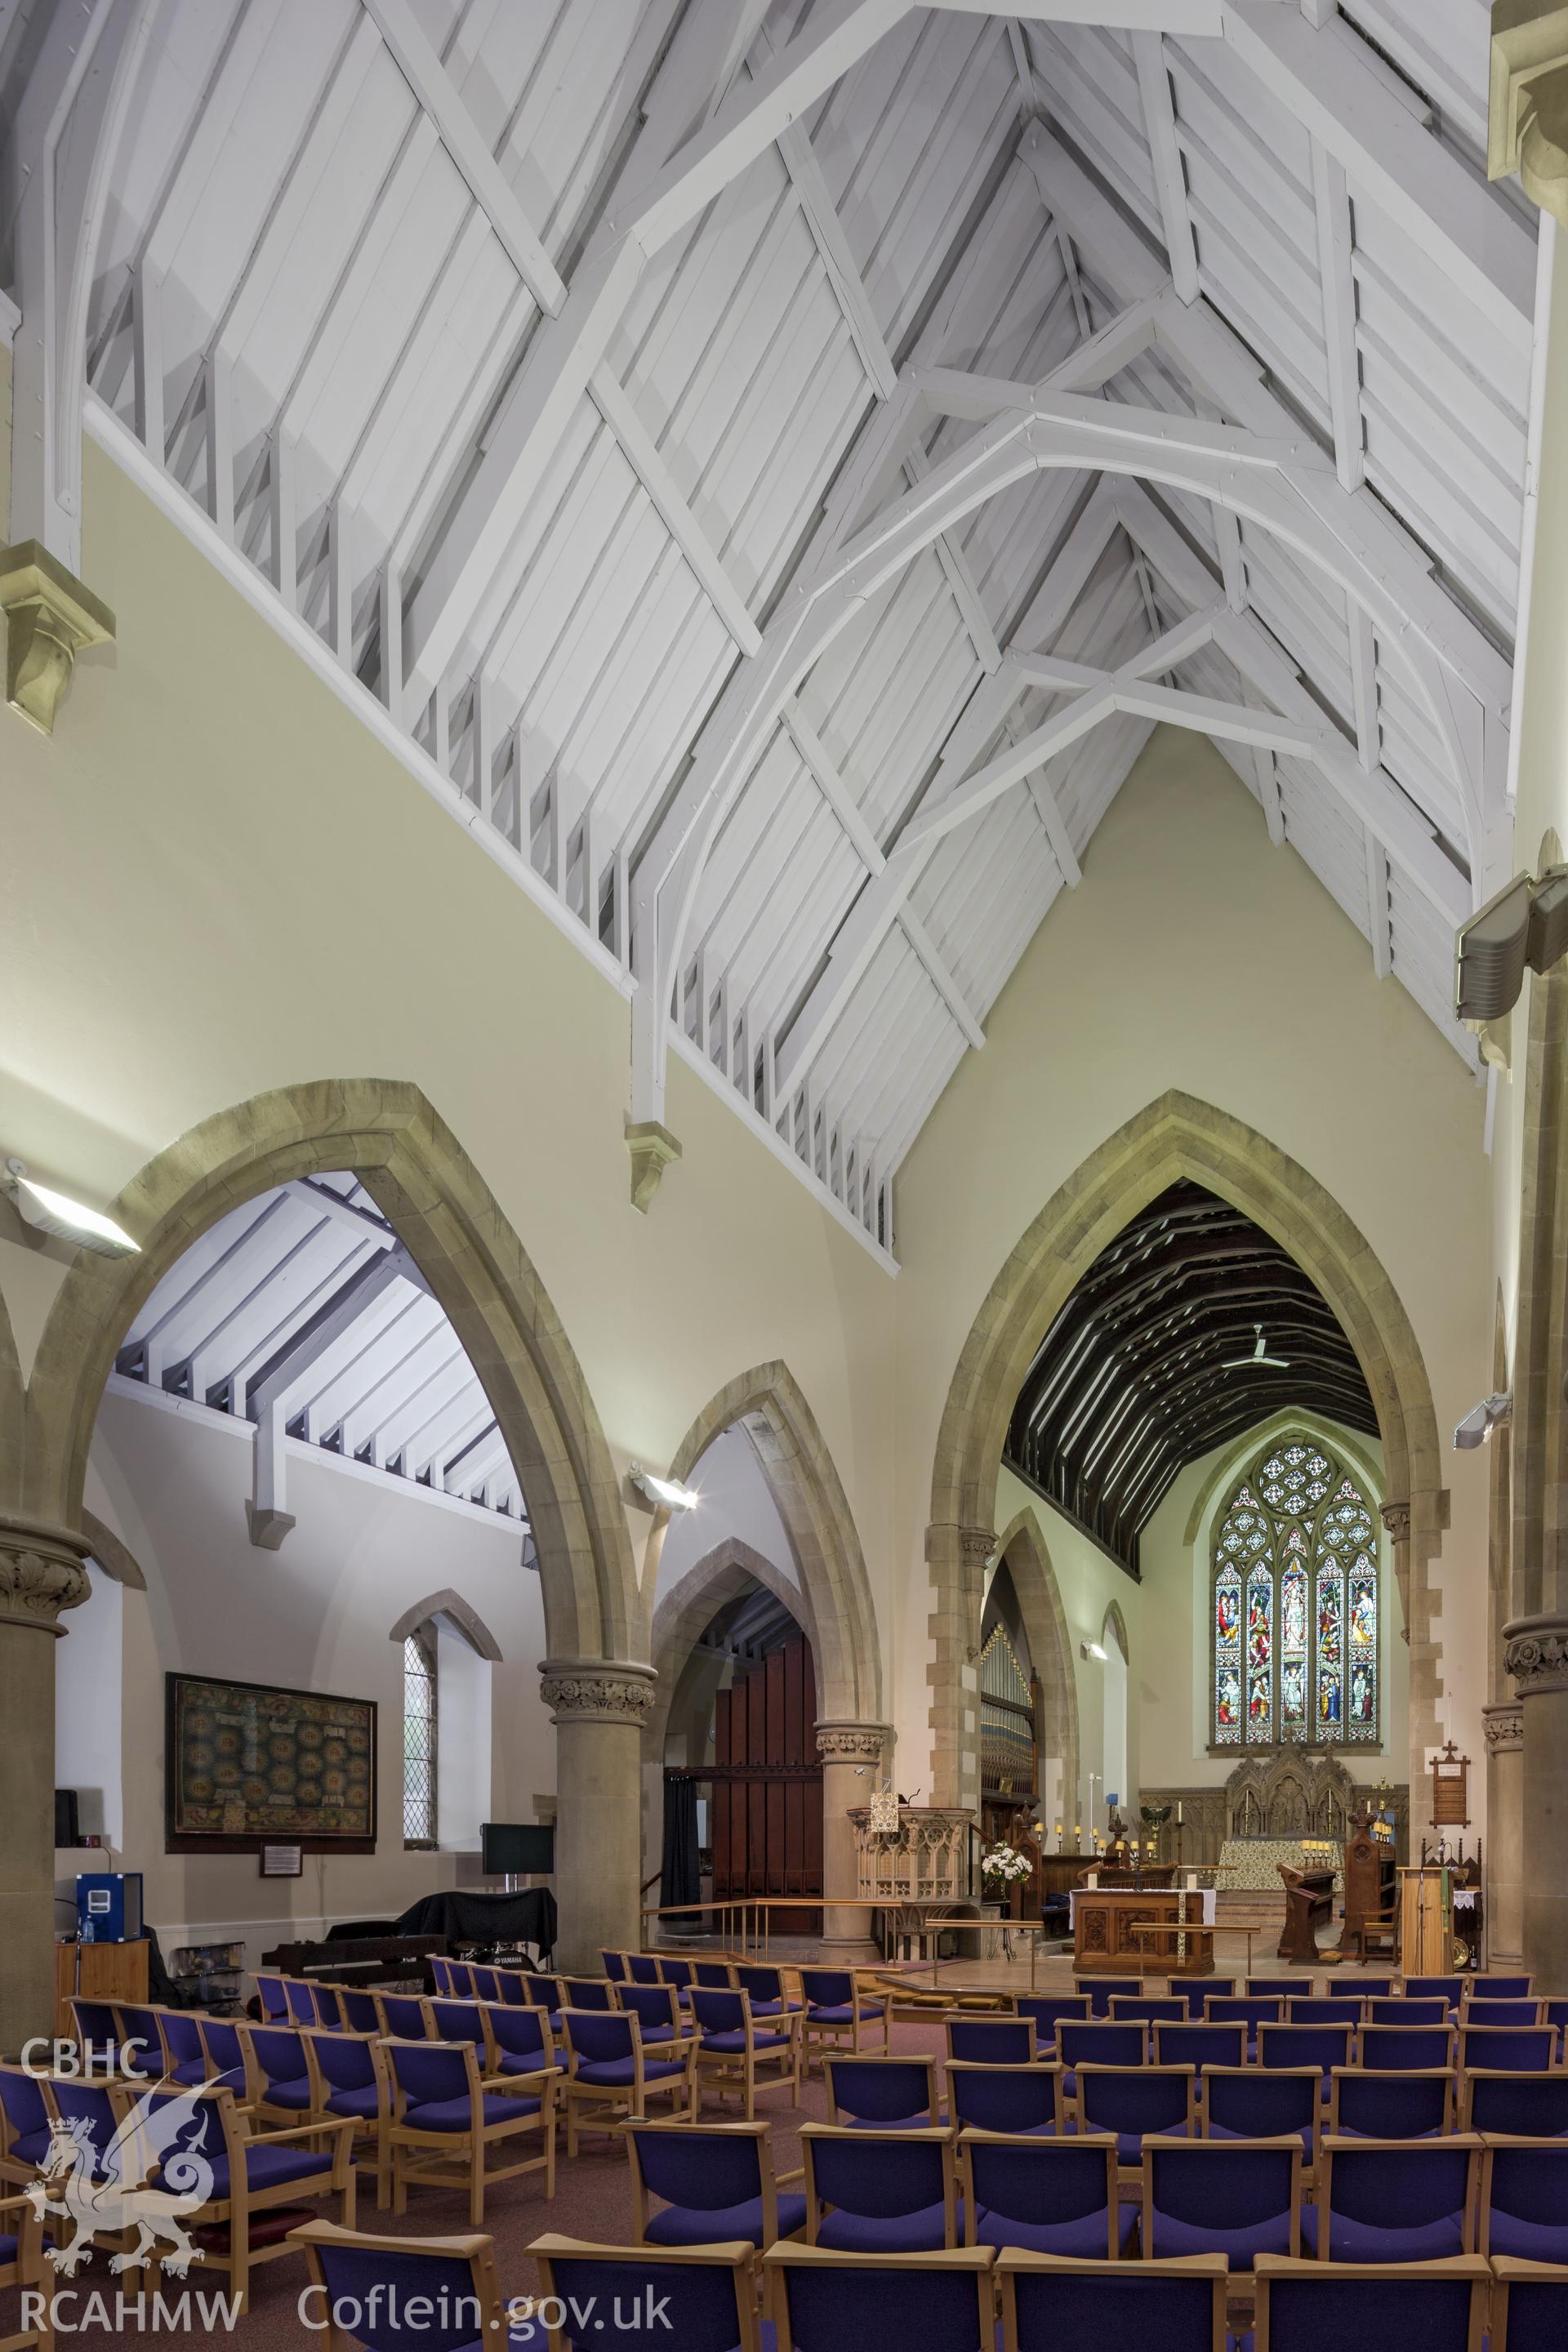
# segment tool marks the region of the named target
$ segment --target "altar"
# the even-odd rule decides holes
[[[1204,1889],[1079,1887],[1072,1900],[1075,1973],[1199,1976],[1214,1973],[1212,1897],[1206,1923]],[[1138,1928],[1157,1927],[1163,1933],[1139,1935]]]

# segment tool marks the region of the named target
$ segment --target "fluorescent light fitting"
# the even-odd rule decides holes
[[[1085,1641],[1080,1643],[1080,1654],[1085,1661],[1107,1662],[1109,1653],[1100,1643],[1093,1641]]]
[[[30,1179],[21,1160],[11,1158],[5,1163],[8,1188],[23,1221],[37,1230],[109,1258],[138,1254],[141,1246],[115,1223],[98,1212]]]
[[[697,1506],[700,1496],[697,1491],[674,1479],[652,1473],[640,1465],[633,1464],[629,1474],[632,1485],[648,1502],[658,1507],[689,1510]]]

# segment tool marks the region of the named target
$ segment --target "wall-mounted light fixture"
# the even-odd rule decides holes
[[[1477,1032],[1503,1018],[1519,1000],[1526,969],[1544,974],[1568,951],[1568,866],[1548,866],[1538,879],[1521,873],[1458,929],[1456,950],[1456,1010],[1458,1018]]]
[[[1080,1656],[1086,1661],[1107,1662],[1109,1652],[1097,1641],[1081,1641],[1080,1645]]]
[[[101,1255],[113,1258],[139,1253],[140,1245],[116,1223],[103,1214],[28,1178],[25,1163],[15,1156],[5,1161],[5,1187],[25,1223],[41,1232]]]
[[[630,1484],[650,1508],[691,1509],[697,1506],[700,1496],[697,1491],[674,1479],[655,1474],[635,1462],[628,1472]]]
[[[1513,1406],[1512,1391],[1492,1393],[1476,1406],[1457,1425],[1454,1432],[1454,1444],[1458,1450],[1473,1450],[1489,1442],[1497,1428],[1511,1422]]]

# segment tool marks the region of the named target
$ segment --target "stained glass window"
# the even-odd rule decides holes
[[[404,1647],[404,1837],[405,1846],[434,1846],[437,1841],[436,1787],[437,1747],[437,1669],[435,1640],[427,1624],[405,1638]]]
[[[1301,1738],[1311,1745],[1376,1744],[1380,1735],[1380,1594],[1377,1541],[1371,1507],[1361,1489],[1323,1448],[1303,1436],[1275,1445],[1239,1484],[1217,1526],[1214,1547],[1212,1626],[1214,1673],[1213,1740],[1215,1746],[1271,1745],[1282,1738]]]

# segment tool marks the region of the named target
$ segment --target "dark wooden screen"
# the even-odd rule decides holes
[[[714,1897],[815,1895],[822,1891],[822,1772],[816,1750],[816,1696],[812,1651],[799,1633],[717,1694],[712,1792]],[[812,1934],[819,1928],[817,1913],[773,1914],[773,1926],[779,1933]]]

